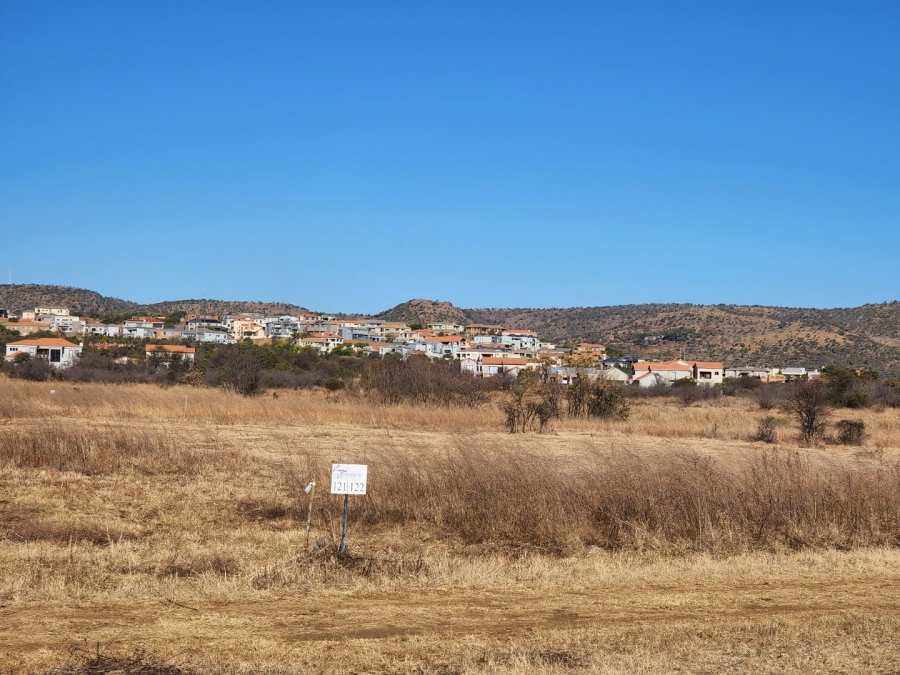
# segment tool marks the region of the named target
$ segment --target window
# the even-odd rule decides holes
[[[61,363],[61,358],[62,350],[58,349],[51,349],[50,352],[50,363]]]

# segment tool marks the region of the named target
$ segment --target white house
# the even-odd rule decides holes
[[[195,348],[181,345],[159,345],[151,344],[146,346],[145,353],[148,359],[152,357],[158,358],[168,367],[169,364],[176,355],[184,361],[193,364],[195,356]]]
[[[429,337],[424,340],[426,354],[430,356],[441,357],[446,355],[455,356],[460,349],[464,349],[467,345],[466,339],[458,335],[440,336]]]
[[[673,382],[680,379],[693,377],[693,367],[684,361],[680,360],[674,360],[663,362],[654,362],[641,360],[634,363],[634,375],[633,380],[637,380],[642,376],[651,372],[663,378],[669,382]]]
[[[20,354],[28,354],[31,358],[46,359],[53,368],[66,368],[74,365],[77,359],[82,354],[82,347],[61,338],[41,338],[37,339],[19,341],[6,344],[6,360],[13,360]]]
[[[119,336],[123,328],[115,324],[105,324],[97,322],[84,324],[82,328],[82,333],[86,335],[97,336]]]
[[[540,342],[537,336],[533,331],[523,330],[504,330],[502,333],[502,342],[518,349],[525,349],[533,351],[537,351],[540,347]]]
[[[55,314],[50,317],[51,321],[51,330],[63,333],[79,333],[83,332],[84,322],[77,316]]]
[[[632,378],[632,384],[635,384],[641,387],[666,386],[671,386],[671,381],[657,373],[648,371],[636,376]]]
[[[692,376],[700,386],[711,386],[717,384],[722,384],[724,377],[724,364],[721,362],[704,362],[696,361],[690,363],[692,370]]]
[[[220,344],[231,344],[236,343],[235,339],[231,337],[229,333],[217,330],[213,330],[208,328],[199,328],[195,330],[182,330],[182,338],[187,339],[194,340],[198,342],[208,342]]]
[[[773,374],[771,370],[765,368],[750,366],[733,366],[724,370],[725,377],[734,378],[743,378],[747,377],[760,379],[764,381],[768,381],[769,377]]]
[[[520,370],[527,367],[527,359],[520,357],[486,357],[481,360],[480,367],[480,375],[483,377],[488,377],[500,374],[511,374],[517,377]]]

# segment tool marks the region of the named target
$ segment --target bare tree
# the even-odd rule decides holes
[[[831,413],[830,400],[830,391],[826,382],[817,379],[792,385],[783,402],[784,409],[795,417],[799,425],[801,442],[808,445],[821,438],[824,434]]]

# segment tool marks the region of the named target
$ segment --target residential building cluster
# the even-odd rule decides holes
[[[329,354],[337,349],[363,355],[397,354],[404,358],[415,355],[458,361],[461,369],[477,377],[516,376],[523,369],[546,368],[550,376],[567,385],[576,375],[645,387],[667,386],[686,378],[708,386],[722,383],[725,377],[750,377],[772,382],[816,377],[819,372],[798,368],[725,367],[723,362],[680,360],[658,362],[635,357],[607,358],[605,345],[585,342],[569,348],[541,341],[533,331],[483,324],[433,323],[424,328],[369,318],[344,318],[322,315],[285,315],[239,314],[224,317],[187,314],[178,325],[167,327],[163,317],[135,316],[119,324],[105,324],[96,320],[70,315],[67,308],[45,307],[22,313],[19,319],[11,319],[6,311],[0,309],[0,323],[26,336],[39,331],[52,331],[71,336],[81,336],[87,346],[92,338],[117,338],[185,340],[196,343],[232,344],[245,340],[289,339],[295,344]],[[6,359],[14,359],[20,352],[47,359],[54,367],[72,366],[83,347],[60,338],[41,338],[8,343]],[[146,356],[164,360],[177,355],[193,362],[195,348],[176,345],[148,345]]]

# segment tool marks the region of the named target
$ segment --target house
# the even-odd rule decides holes
[[[786,382],[801,380],[808,380],[809,376],[805,367],[786,367],[781,369],[780,373]]]
[[[47,323],[21,319],[17,321],[0,321],[0,325],[2,325],[9,330],[17,331],[20,335],[24,336],[32,334],[37,332],[50,330],[50,325]]]
[[[632,377],[632,384],[642,387],[667,386],[671,386],[671,381],[657,373],[648,371],[638,376]]]
[[[453,334],[459,334],[464,332],[465,327],[457,324],[449,323],[435,323],[431,324],[428,324],[428,329],[434,332]]]
[[[122,330],[120,326],[113,324],[104,324],[100,322],[94,322],[88,321],[83,324],[82,329],[82,333],[85,335],[96,336],[119,336]]]
[[[260,322],[264,325],[265,335],[268,337],[291,337],[296,334],[302,332],[300,326],[300,322],[298,318],[287,315],[276,317],[266,317]]]
[[[608,368],[601,371],[600,379],[607,381],[612,381],[624,383],[628,383],[631,379],[631,376],[627,373],[618,368],[614,367],[612,368]]]
[[[78,316],[64,315],[57,315],[50,316],[51,326],[51,330],[62,333],[81,333],[84,325],[83,321]]]
[[[344,338],[337,334],[328,332],[321,332],[298,340],[299,346],[310,346],[315,348],[322,353],[326,353],[332,351],[335,347],[344,343]]]
[[[208,342],[220,344],[233,344],[238,342],[226,332],[222,330],[218,330],[207,328],[200,328],[192,331],[187,330],[183,330],[181,337],[186,340],[193,340],[197,342]]]
[[[467,345],[466,339],[458,335],[444,336],[428,337],[424,341],[426,355],[441,357],[446,355],[455,356],[460,349],[464,349]]]
[[[230,329],[230,333],[232,337],[239,341],[247,338],[254,339],[266,338],[266,331],[265,326],[255,320],[249,319],[236,319],[231,322]]]
[[[46,359],[53,368],[66,368],[74,365],[77,359],[82,354],[82,347],[62,338],[41,338],[37,339],[19,341],[6,344],[6,360],[15,359],[20,354],[28,354],[31,358]]]
[[[710,386],[718,384],[722,384],[724,377],[724,364],[720,362],[707,362],[695,361],[690,363],[692,370],[692,377],[699,385],[706,386]]]
[[[69,315],[69,308],[53,307],[37,307],[32,311],[23,311],[21,317],[21,318],[26,320],[37,321],[44,318],[49,320],[52,316],[59,315]]]
[[[634,363],[634,372],[633,381],[637,381],[642,376],[648,373],[653,373],[660,376],[668,382],[673,382],[680,379],[693,377],[693,367],[685,361],[679,360],[674,360],[663,362],[654,362],[641,360]]]
[[[567,366],[552,366],[548,369],[549,377],[568,387],[577,377],[583,377],[593,382],[601,377],[601,370],[593,368],[583,368]]]
[[[175,358],[179,358],[184,361],[189,362],[193,364],[195,356],[195,348],[181,345],[162,345],[148,344],[145,349],[145,354],[148,359],[154,357],[158,359],[168,367],[169,363]]]
[[[156,336],[156,331],[164,329],[164,320],[157,317],[135,316],[130,319],[125,321],[121,333],[124,336],[138,339],[145,338],[152,338]]]
[[[474,337],[484,335],[500,335],[504,332],[504,327],[499,325],[483,324],[470,324],[465,327],[464,332],[467,337]]]
[[[189,315],[185,317],[184,324],[184,329],[191,331],[203,328],[219,327],[224,329],[224,326],[219,318],[215,316],[209,316]]]
[[[502,342],[518,349],[526,349],[536,351],[540,348],[540,342],[537,336],[533,331],[523,330],[504,330],[502,333]]]
[[[770,369],[752,366],[734,366],[724,369],[725,377],[732,378],[742,378],[746,377],[759,379],[767,382],[772,372]]]
[[[606,358],[605,347],[604,345],[595,343],[582,342],[575,346],[573,353],[576,354],[584,354],[592,356],[598,360],[602,360]]]
[[[520,370],[527,367],[527,359],[520,357],[486,357],[481,360],[480,367],[480,374],[483,378],[501,374],[504,375],[512,375],[517,377]]]

